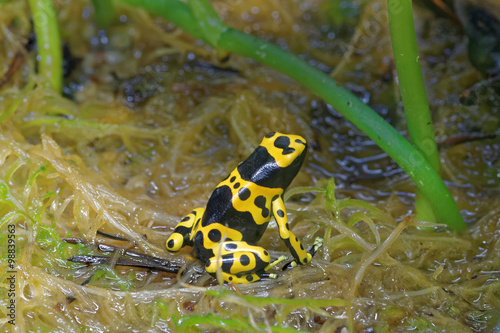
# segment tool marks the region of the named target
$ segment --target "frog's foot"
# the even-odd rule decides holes
[[[289,258],[283,255],[274,261],[270,263],[265,267],[264,272],[257,272],[249,274],[243,274],[245,275],[222,273],[223,281],[234,283],[246,283],[253,282],[257,281],[261,279],[277,279],[278,275],[274,273],[267,273],[268,270],[280,263],[287,260]]]
[[[243,275],[237,275],[224,273],[222,274],[224,281],[234,283],[246,283],[253,282],[257,281],[261,279],[277,279],[278,275],[274,273],[267,273],[268,270],[280,263],[284,261],[288,260],[288,257],[283,255],[274,261],[268,264],[264,270],[264,272],[257,272],[249,274]]]
[[[319,237],[316,237],[313,245],[309,250],[308,252],[312,255],[310,256],[314,256],[318,249],[323,246],[324,243],[323,238]]]
[[[241,284],[253,282],[263,279],[277,279],[278,275],[273,273],[255,273],[240,275],[236,275],[224,273],[222,273],[223,280],[226,282],[229,282],[234,284],[243,283]]]
[[[215,255],[207,260],[205,268],[207,272],[214,276],[216,276],[219,269],[225,282],[238,283],[247,283],[259,280],[262,276],[267,277],[268,273],[264,276],[263,274],[269,265],[271,259],[269,254],[264,248],[248,244],[247,242],[241,241],[226,241],[214,248],[213,249]]]
[[[307,262],[311,262],[310,261],[320,247],[323,246],[323,239],[320,237],[316,237],[314,244],[311,247],[307,252],[308,252],[308,256],[307,254],[308,259]],[[296,260],[294,260],[284,265],[283,270],[287,270],[285,269],[296,267],[298,264]]]
[[[192,246],[191,233],[194,227],[200,222],[205,210],[204,208],[197,208],[183,218],[176,226],[173,233],[169,237],[166,242],[166,249],[172,252],[176,252],[180,250],[184,246],[188,245]]]

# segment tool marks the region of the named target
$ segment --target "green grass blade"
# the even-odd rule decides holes
[[[38,53],[40,57],[38,63],[40,75],[47,81],[54,90],[60,93],[62,90],[62,51],[56,13],[53,5],[52,0],[29,0],[29,4],[31,9],[33,20],[34,28],[37,38]]]
[[[419,62],[419,57],[414,27],[412,4],[412,0],[403,0],[401,1],[389,1],[388,6],[390,29],[394,57],[404,109],[411,141],[424,156],[436,172],[440,175],[441,168],[428,101],[426,94],[423,76]],[[419,189],[416,198],[416,206],[417,218],[431,222],[437,222],[432,207],[432,203]]]

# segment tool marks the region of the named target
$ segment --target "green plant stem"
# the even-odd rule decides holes
[[[199,25],[201,33],[203,34],[203,39],[210,45],[215,48],[217,48],[218,39],[220,35],[227,27],[225,23],[220,19],[214,9],[208,1],[187,0],[187,2],[190,9],[196,21],[196,24]]]
[[[158,15],[166,19],[180,27],[186,32],[197,38],[198,38],[204,41],[208,44],[210,44],[206,38],[195,17],[186,3],[176,0],[121,0],[122,3],[127,3],[136,6],[142,7],[150,12]]]
[[[466,227],[455,201],[439,176],[421,153],[416,149],[377,113],[358,99],[355,95],[324,73],[311,66],[304,61],[272,44],[231,28],[224,28],[219,24],[218,36],[210,38],[218,41],[217,46],[223,50],[254,59],[291,77],[333,106],[383,149],[409,176],[415,183],[417,187],[431,202],[434,210],[440,222],[448,225],[451,229],[463,231]],[[189,29],[193,30],[192,24],[197,24],[193,15],[186,4],[176,0],[161,0],[162,6],[165,10],[160,10],[159,1],[121,0],[127,3],[136,4],[169,20],[173,21],[182,28],[186,25]],[[175,13],[180,13],[187,18],[185,22],[171,15],[175,8]],[[205,2],[205,0],[191,0],[189,3],[197,1]]]
[[[434,211],[440,222],[446,223],[451,229],[465,230],[465,224],[453,198],[440,177],[420,152],[416,149],[379,115],[360,100],[352,93],[330,77],[296,57],[271,44],[233,29],[229,29],[219,37],[219,46],[225,50],[249,57],[286,74],[308,88],[331,105],[353,123],[389,155],[409,176],[415,183],[417,187],[430,201]]]
[[[36,33],[39,58],[38,65],[40,75],[45,78],[52,88],[59,93],[62,91],[62,53],[61,44],[56,14],[53,5],[52,0],[29,0],[29,4],[31,9],[35,33]]]
[[[398,0],[396,1],[388,1],[388,8],[391,38],[395,62],[404,109],[411,141],[423,155],[436,172],[441,175],[441,168],[432,121],[421,68],[419,62],[419,58],[415,33],[411,0]],[[436,218],[429,200],[418,188],[416,199],[416,206],[417,218],[425,221],[436,222]]]
[[[95,20],[98,25],[103,28],[109,28],[116,16],[113,5],[111,0],[92,0],[95,12]]]

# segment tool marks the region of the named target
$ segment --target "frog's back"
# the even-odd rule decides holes
[[[270,219],[270,202],[266,205],[269,207],[263,207],[265,211],[265,216],[254,218],[255,210],[255,205],[250,202],[250,198],[243,200],[237,193],[234,197],[231,186],[223,185],[217,187],[209,199],[202,223],[202,226],[205,226],[216,223],[233,230],[241,232],[241,239],[236,239],[245,241],[251,244],[256,243],[261,237],[265,230]],[[252,185],[244,188],[245,193],[252,190]]]

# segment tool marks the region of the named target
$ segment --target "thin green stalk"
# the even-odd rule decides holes
[[[200,30],[203,34],[203,39],[209,43],[212,47],[217,48],[218,39],[221,32],[227,29],[227,25],[220,19],[214,9],[208,1],[196,1],[188,0],[187,2],[190,9],[196,21],[196,24],[200,26]]]
[[[210,44],[204,33],[200,27],[195,17],[186,3],[176,0],[121,0],[122,3],[127,3],[136,6],[142,7],[148,11],[156,14],[166,19],[180,27],[186,32],[197,38],[198,38]]]
[[[56,15],[52,0],[29,0],[29,4],[31,9],[35,33],[36,33],[39,58],[38,65],[40,75],[45,78],[52,88],[59,93],[62,91],[62,55],[61,44]]]
[[[111,0],[92,0],[95,12],[95,20],[97,24],[103,28],[109,28],[116,16],[113,5]]]
[[[441,168],[432,121],[422,73],[420,65],[415,33],[411,0],[394,0],[388,2],[389,21],[394,57],[404,109],[411,141],[423,155],[437,173],[441,175]],[[432,209],[431,203],[427,197],[422,194],[421,190],[417,190],[416,203],[417,218],[425,221],[436,222],[436,218]]]
[[[309,89],[334,107],[379,145],[409,176],[415,183],[418,189],[430,200],[435,213],[440,222],[447,224],[451,229],[463,231],[466,227],[455,201],[439,176],[422,154],[416,149],[377,113],[362,102],[353,94],[330,77],[304,61],[272,44],[231,28],[226,27],[222,22],[211,27],[218,27],[214,33],[218,34],[209,39],[218,41],[217,46],[223,50],[234,53],[254,59],[291,77]],[[144,1],[136,0],[121,0],[127,3],[136,4],[169,20],[174,22],[182,28],[186,27],[191,30],[195,30],[192,25],[197,24],[194,16],[187,5],[177,0],[149,0]],[[174,9],[177,14],[181,13],[186,20],[180,20],[172,15]],[[189,0],[192,7],[195,2],[206,3],[206,0]],[[207,41],[203,36],[196,36]],[[214,20],[214,16],[209,19]]]

